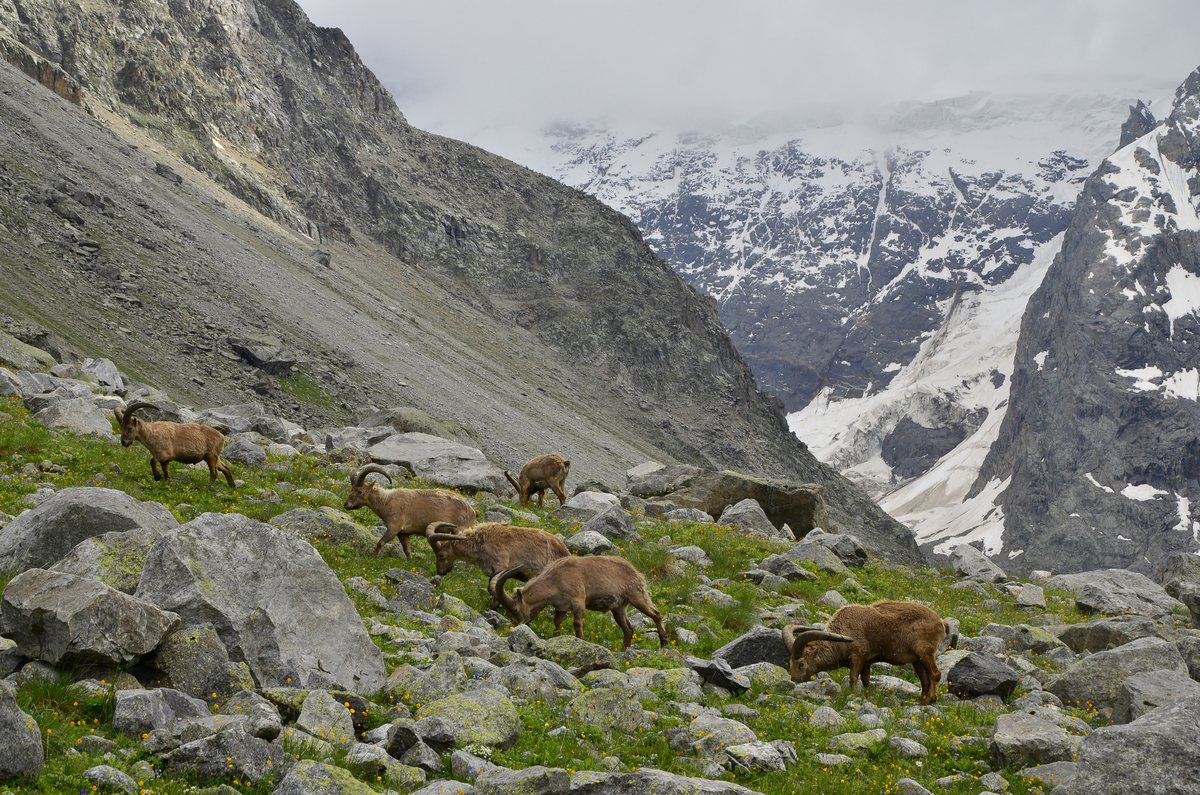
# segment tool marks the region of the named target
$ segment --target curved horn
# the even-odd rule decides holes
[[[814,629],[800,625],[791,625],[784,629],[783,634],[784,641],[792,655],[797,657],[801,655],[808,644],[817,641],[823,641],[849,643],[854,643],[854,638],[822,630]],[[798,629],[804,630],[797,636],[794,631]]]
[[[374,473],[381,474],[391,482],[392,478],[382,466],[377,464],[368,464],[357,471],[352,477],[352,482],[354,486],[360,486],[368,474]]]
[[[145,408],[157,409],[157,406],[151,403],[140,401],[135,401],[134,403],[127,405],[124,412],[121,416],[121,424],[123,428],[133,415],[135,411]]]
[[[518,483],[511,474],[508,470],[504,470],[503,473],[505,477],[510,483],[519,495],[521,490]]]
[[[438,522],[433,522],[426,526],[424,533],[427,537],[436,534],[441,534],[441,528],[447,528],[451,531],[457,530],[457,526],[451,523],[443,521],[436,521]],[[457,534],[449,533],[458,537]]]
[[[505,592],[504,587],[505,582],[518,572],[519,568],[511,568],[494,575],[491,579],[488,586],[489,594],[494,598],[511,613],[515,614],[515,605],[511,597]]]

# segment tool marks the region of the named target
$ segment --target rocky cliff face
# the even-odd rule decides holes
[[[1200,70],[1178,89],[1170,115],[1108,157],[1086,183],[1060,253],[1028,305],[1017,347],[1009,411],[972,492],[1000,495],[986,548],[1013,567],[1076,570],[1103,567],[1149,568],[1169,552],[1200,550],[1200,434],[1200,386],[1196,352],[1200,302]],[[1135,109],[1135,123],[1153,122]]]
[[[413,404],[465,426],[496,459],[513,466],[549,446],[563,449],[579,476],[619,481],[626,466],[648,458],[689,461],[826,484],[832,518],[904,556],[916,553],[909,534],[836,473],[820,464],[788,433],[777,402],[763,396],[720,324],[714,303],[688,287],[648,249],[631,223],[589,197],[483,151],[412,128],[339,31],[317,28],[288,0],[129,2],[118,5],[0,0],[0,51],[14,68],[0,71],[0,188],[0,266],[9,287],[0,304],[20,321],[39,325],[81,350],[111,355],[122,367],[201,405],[246,399],[247,395],[321,417],[384,402]],[[248,334],[279,337],[298,359],[297,374],[279,378],[244,364],[226,340]],[[16,67],[57,91],[57,97],[16,75]]]

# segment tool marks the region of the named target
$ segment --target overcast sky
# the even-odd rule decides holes
[[[548,121],[606,118],[680,126],[747,121],[765,115],[806,115],[819,108],[875,109],[895,100],[943,98],[977,90],[1037,90],[1051,84],[1141,94],[1177,84],[1200,63],[1200,2],[1193,0],[886,0],[854,2],[847,0],[588,0],[298,0],[317,24],[342,28],[415,126],[469,139],[471,131],[490,126],[540,126]]]

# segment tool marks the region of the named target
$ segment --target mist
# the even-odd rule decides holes
[[[759,119],[866,113],[905,100],[928,101],[974,92],[1111,91],[1130,96],[1151,96],[1180,83],[1200,62],[1194,32],[1200,29],[1200,5],[1191,0],[1151,0],[1135,3],[1100,0],[1006,0],[989,3],[939,0],[896,2],[815,2],[682,0],[579,2],[571,0],[432,0],[422,3],[381,0],[299,0],[316,24],[342,28],[415,126],[469,140],[473,131],[498,127],[537,129],[554,121],[610,119],[670,127],[738,124]]]

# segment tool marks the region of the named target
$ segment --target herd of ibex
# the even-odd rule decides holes
[[[385,467],[371,463],[352,474],[345,509],[369,508],[384,522],[385,530],[374,551],[379,556],[388,542],[398,537],[405,557],[410,557],[409,536],[424,535],[434,552],[438,575],[447,575],[459,559],[476,565],[487,577],[493,607],[502,607],[516,624],[529,623],[549,606],[557,633],[568,613],[572,615],[576,637],[583,638],[585,611],[610,612],[623,634],[623,648],[630,648],[634,634],[625,610],[631,605],[653,621],[662,647],[668,643],[661,613],[653,606],[645,579],[629,561],[615,556],[573,557],[562,539],[541,529],[498,523],[475,524],[477,512],[463,496],[444,489],[388,489],[366,479],[372,473],[393,480]],[[790,657],[790,677],[797,682],[807,681],[820,672],[848,666],[850,687],[859,679],[865,691],[870,686],[870,666],[877,662],[912,666],[921,684],[921,703],[935,702],[941,675],[935,657],[950,628],[932,609],[914,602],[882,601],[869,605],[847,605],[836,612],[824,629],[794,624],[783,629],[782,638]],[[151,470],[155,480],[169,479],[168,463],[207,463],[211,486],[222,473],[232,488],[235,484],[231,470],[221,459],[225,439],[220,431],[202,424],[144,420],[134,414],[153,405],[135,401],[123,411],[115,410],[124,447],[139,442],[151,452]],[[566,502],[565,484],[571,462],[559,453],[546,453],[529,460],[516,478],[504,471],[523,507],[535,496],[541,508],[545,491],[551,490],[562,504]],[[507,594],[504,584],[512,578],[526,583]]]

